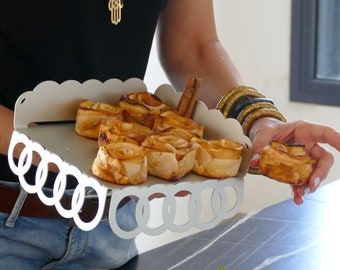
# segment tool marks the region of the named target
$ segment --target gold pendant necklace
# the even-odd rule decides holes
[[[123,7],[123,0],[109,0],[108,4],[108,8],[111,12],[111,20],[112,24],[113,24],[117,25],[121,20],[121,11]]]

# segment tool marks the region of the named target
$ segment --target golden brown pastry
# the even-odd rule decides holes
[[[162,113],[156,120],[153,129],[154,134],[173,134],[179,137],[181,137],[187,140],[191,140],[193,137],[202,138],[203,136],[204,127],[199,125],[193,120],[189,118],[181,116],[175,111],[170,110]]]
[[[192,170],[194,164],[196,152],[195,145],[182,138],[179,138],[173,135],[149,135],[146,139],[142,144],[142,148],[147,158],[148,168],[148,173],[155,176],[165,179],[172,180],[178,180],[187,174]]]
[[[129,143],[125,143],[121,142],[122,143],[108,144],[110,145],[101,146],[98,151],[95,159],[92,166],[92,173],[100,179],[117,184],[128,185],[133,185],[140,184],[145,182],[147,178],[147,160],[143,153],[142,149],[138,145]]]
[[[214,179],[219,179],[232,177],[237,175],[240,166],[242,161],[242,155],[243,145],[239,143],[225,139],[207,140],[194,138],[192,141],[198,145],[197,150],[195,163],[193,169],[193,171],[197,174]]]
[[[118,107],[106,103],[98,102],[94,102],[86,99],[80,102],[78,106],[77,113],[76,117],[75,130],[79,135],[90,138],[94,139],[98,139],[99,128],[101,124],[109,120],[116,119],[122,119],[122,109]]]
[[[101,124],[103,125],[100,126],[98,140],[98,147],[113,143],[117,143],[122,142],[130,143],[138,145],[138,144],[136,141],[125,136],[118,135],[112,132],[109,126]]]
[[[313,165],[316,161],[313,159],[305,152],[304,145],[299,144],[287,145],[283,143],[276,141],[272,141],[268,146],[264,147],[263,151],[260,158],[259,168],[259,172],[264,175],[268,177],[276,180],[282,182],[297,185],[303,185],[308,181],[309,177],[313,170]]]
[[[126,137],[135,141],[139,146],[143,140],[149,135],[153,132],[151,129],[145,126],[138,124],[134,122],[129,122],[121,120],[111,120],[113,121],[108,121],[103,125],[101,125],[99,132],[98,141],[99,145],[105,143],[105,144],[109,143],[110,139],[109,140],[110,134],[115,134],[117,135]]]
[[[149,92],[138,92],[136,93],[129,93],[126,97],[122,96],[120,99],[119,105],[122,109],[124,113],[124,119],[128,121],[132,121],[147,126],[151,129],[153,127],[154,119],[161,113],[170,109],[169,106],[164,103],[155,95]]]

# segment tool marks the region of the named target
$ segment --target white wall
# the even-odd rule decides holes
[[[290,17],[291,1],[287,0],[261,0],[214,0],[217,27],[221,41],[224,45],[239,69],[246,84],[256,87],[268,97],[273,99],[289,121],[302,119],[333,126],[340,131],[340,123],[335,116],[339,114],[340,108],[292,102],[289,101],[290,49]],[[273,181],[261,176],[247,175],[245,179],[245,194],[244,203],[241,211],[246,213],[254,211],[291,197],[291,191],[289,186]],[[159,85],[168,82],[159,65],[155,49],[153,49],[147,74],[145,81],[151,91]],[[137,242],[141,252],[184,236],[167,233],[159,237],[149,237],[142,235]],[[328,149],[335,155],[335,163],[325,183],[332,181],[340,177],[340,154],[330,148]],[[157,202],[154,202],[154,207],[157,207]]]
[[[314,122],[330,125],[340,130],[340,123],[335,116],[339,114],[340,108],[293,102],[289,102],[290,56],[290,23],[291,1],[283,0],[278,0],[274,2],[270,0],[221,0],[214,1],[216,8],[216,20],[221,41],[225,46],[240,70],[246,84],[254,86],[275,101],[277,105],[289,121],[302,119]],[[284,185],[269,180],[262,177],[247,176],[245,180],[246,186],[246,197],[243,210],[250,211],[290,196],[290,189]],[[340,154],[329,147],[335,156],[335,163],[325,183],[340,178]]]

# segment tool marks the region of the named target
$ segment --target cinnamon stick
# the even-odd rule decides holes
[[[186,117],[190,118],[195,104],[198,96],[198,92],[200,85],[201,81],[202,80],[196,77],[188,77],[186,84],[185,90],[184,90],[180,100],[178,104],[177,110],[180,115]]]

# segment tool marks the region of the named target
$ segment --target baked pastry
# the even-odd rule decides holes
[[[145,182],[147,178],[147,161],[144,155],[142,149],[138,145],[129,143],[119,142],[121,143],[108,144],[99,148],[95,159],[92,166],[92,173],[100,179],[117,184],[129,185],[133,185],[140,184]]]
[[[187,140],[191,140],[194,137],[199,138],[203,138],[204,127],[199,125],[192,119],[187,117],[181,116],[175,111],[171,110],[159,114],[161,115],[156,119],[154,124],[153,131],[156,134],[173,134],[176,136],[181,137]]]
[[[313,165],[316,161],[309,156],[305,151],[305,146],[301,144],[296,144],[288,145],[281,142],[276,141],[272,141],[268,146],[264,147],[260,159],[259,168],[259,172],[264,175],[268,177],[276,180],[281,182],[296,185],[304,185],[308,181],[309,177],[313,170]]]
[[[110,143],[111,138],[112,138],[111,134],[113,134],[125,137],[135,141],[139,145],[148,135],[152,134],[152,130],[145,126],[141,125],[137,123],[120,120],[113,120],[111,121],[106,121],[104,125],[103,123],[100,127],[99,133],[98,140],[99,145]]]
[[[169,134],[170,135],[151,135],[146,138],[142,143],[142,148],[144,153],[147,158],[148,168],[148,173],[155,176],[165,179],[172,180],[178,180],[187,174],[192,170],[194,164],[196,152],[196,149],[194,144],[182,138],[177,137]]]
[[[125,136],[118,135],[112,132],[109,126],[101,124],[103,125],[100,126],[98,140],[98,145],[99,147],[105,145],[113,143],[117,143],[122,142],[130,143],[138,145],[138,144],[136,141]]]
[[[76,117],[75,130],[79,135],[93,139],[98,139],[99,128],[101,124],[109,120],[115,119],[122,119],[123,116],[121,108],[105,103],[99,102],[95,102],[85,99],[80,102],[78,106],[77,113]]]
[[[210,178],[224,178],[231,177],[237,174],[242,160],[243,145],[226,139],[216,140],[203,140],[204,126],[198,125],[193,119],[181,115],[164,103],[156,96],[148,92],[139,92],[120,97],[119,108],[109,104],[84,100],[79,104],[76,119],[76,132],[85,137],[97,139],[99,148],[91,168],[93,175],[101,179],[112,183],[126,185],[140,184],[145,182],[148,174],[168,180],[179,180],[191,171]],[[196,97],[194,93],[193,100],[190,99],[189,104],[194,105]],[[190,115],[190,110],[185,108],[185,115]],[[187,107],[185,102],[181,102],[182,106]]]
[[[193,170],[196,174],[215,179],[219,179],[232,177],[237,175],[242,161],[242,151],[244,147],[243,145],[237,142],[232,141],[225,139],[208,140],[204,139],[199,139],[195,138],[191,140],[197,144],[197,149],[196,158]]]
[[[154,119],[161,113],[170,109],[171,108],[155,95],[149,92],[137,92],[135,93],[131,93],[126,96],[121,96],[119,103],[120,108],[122,108],[124,115],[124,120],[135,122],[146,126],[152,128],[154,123]]]

